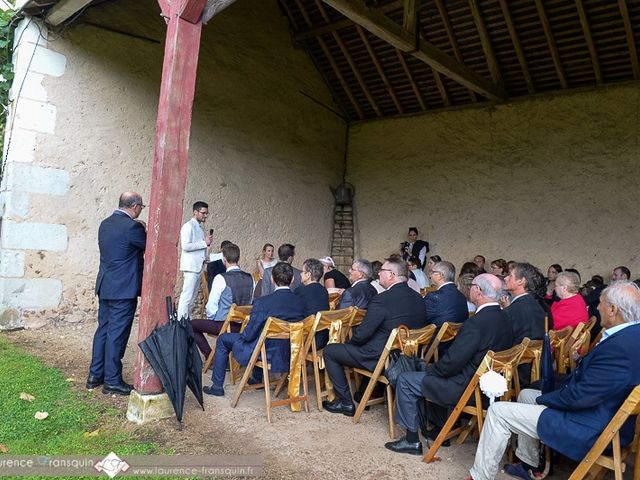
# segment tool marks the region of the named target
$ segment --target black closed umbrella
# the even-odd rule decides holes
[[[202,363],[193,338],[193,332],[190,319],[184,317],[178,320],[175,311],[171,305],[171,298],[167,296],[168,323],[155,329],[146,339],[139,343],[140,348],[159,378],[173,406],[181,431],[185,395],[187,384],[204,410],[201,377]]]

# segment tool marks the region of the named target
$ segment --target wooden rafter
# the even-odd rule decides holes
[[[346,59],[367,99],[378,117],[382,116],[382,113],[377,103],[371,93],[366,82],[354,61],[349,51],[346,47],[340,35],[337,31],[333,31],[332,33],[334,40],[340,49],[343,55]],[[316,4],[325,21],[329,21],[330,19],[326,12],[325,8],[320,0],[316,0]]]
[[[90,4],[92,0],[62,0],[54,5],[48,12],[46,16],[46,22],[53,26],[58,26],[86,7]]]
[[[536,5],[539,17],[543,27],[549,48],[557,74],[559,80],[562,88],[566,89],[568,85],[567,84],[558,50],[542,0],[535,0]]]
[[[592,37],[587,15],[582,0],[575,0],[576,6],[579,16],[584,36],[588,47],[597,84],[602,84],[603,80],[597,53]]]
[[[502,78],[488,32],[479,6],[477,0],[468,0],[471,8],[473,18],[479,34],[482,46],[493,81],[497,84],[502,84]]]
[[[626,2],[626,0],[618,0],[620,10],[623,20],[625,29],[626,37],[630,55],[634,77],[636,80],[640,79],[640,68],[635,40],[628,9]]]
[[[464,62],[459,46],[457,39],[455,35],[450,21],[449,16],[442,0],[435,0],[441,19],[444,25],[452,48],[456,59],[459,63],[464,64]],[[477,101],[476,95],[474,91],[470,89],[468,89],[469,94],[472,101],[475,102]]]
[[[320,35],[344,28],[354,25],[354,22],[348,18],[344,18],[333,22],[332,22],[322,26],[313,27],[294,35],[294,39],[297,41],[302,41],[310,38],[314,38]],[[384,14],[397,10],[403,6],[404,0],[395,0],[395,1],[380,7],[376,10]]]
[[[317,37],[317,40],[327,60],[331,66],[342,87],[352,104],[360,120],[364,118],[364,113],[356,98],[339,68],[325,41],[321,37]],[[301,0],[295,0],[296,3],[304,19],[308,26],[313,25],[307,11],[304,7]]]
[[[419,21],[419,12],[421,0],[404,0],[403,21],[403,26],[404,30],[408,32],[412,35],[415,40],[416,47],[418,43],[418,39],[419,27],[418,25]]]
[[[475,91],[494,100],[501,100],[507,97],[506,91],[500,86],[496,85],[459,63],[434,45],[420,37],[417,47],[413,43],[413,38],[399,25],[379,12],[369,9],[362,0],[322,0],[353,21],[396,48],[409,54],[431,67],[438,72]]]
[[[404,110],[395,92],[392,87],[384,70],[370,42],[364,29],[356,24],[356,28],[362,41],[366,48],[375,66],[377,71],[387,90],[399,114],[404,113]]]
[[[436,71],[432,69],[432,71],[436,85],[441,96],[445,106],[450,106],[451,104],[446,88],[440,74]]]
[[[396,48],[396,53],[399,61],[407,77],[417,99],[419,104],[423,111],[427,110],[427,106],[421,93],[415,81],[404,56],[403,52],[397,49]]]
[[[535,93],[535,89],[533,81],[529,71],[525,56],[519,40],[517,32],[514,25],[508,5],[507,0],[500,0],[500,4],[515,51],[529,92],[531,94]]]

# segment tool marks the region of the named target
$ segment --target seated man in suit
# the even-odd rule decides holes
[[[455,268],[453,264],[447,261],[440,261],[435,264],[429,272],[430,278],[432,283],[438,290],[430,292],[425,296],[424,301],[426,308],[428,322],[435,324],[438,329],[445,322],[463,323],[468,317],[468,310],[465,296],[458,290],[454,282],[455,278]]]
[[[222,249],[225,272],[221,273],[215,277],[205,309],[207,319],[192,319],[192,326],[194,333],[194,339],[199,349],[206,359],[211,354],[211,349],[203,333],[218,335],[233,303],[237,305],[250,305],[252,301],[253,287],[253,279],[250,273],[242,271],[238,265],[240,254],[240,249],[236,244],[228,243]],[[240,326],[237,322],[231,324],[232,331],[239,331]]]
[[[400,325],[405,325],[411,329],[421,328],[427,325],[425,312],[421,296],[407,286],[408,269],[406,263],[399,258],[389,258],[382,266],[379,276],[380,283],[387,290],[375,296],[369,303],[366,315],[361,325],[354,328],[351,340],[344,344],[328,344],[324,350],[324,358],[326,369],[333,385],[336,398],[333,402],[323,402],[324,409],[332,413],[341,413],[348,416],[354,416],[355,409],[344,371],[344,366],[362,368],[372,371],[376,365],[392,330]]]
[[[272,268],[272,279],[277,287],[274,293],[255,300],[250,318],[245,329],[242,333],[228,333],[220,335],[217,340],[213,365],[212,386],[203,388],[204,393],[216,396],[224,396],[224,390],[223,385],[229,357],[231,351],[240,365],[247,365],[268,318],[272,316],[282,320],[293,322],[301,321],[305,316],[305,306],[303,300],[291,292],[290,287],[293,277],[293,269],[288,263],[280,262]],[[266,346],[268,360],[271,365],[271,372],[285,372],[289,370],[289,343],[284,340],[268,341]]]
[[[272,277],[272,268],[276,267],[269,267],[264,270],[260,296],[265,296],[273,293],[277,286],[271,281]],[[278,249],[278,253],[279,261],[287,263],[291,265],[295,257],[295,246],[290,244],[282,244]],[[302,283],[300,270],[292,266],[293,274],[293,279],[290,286],[291,290],[293,291]]]
[[[328,291],[320,282],[324,272],[323,264],[318,259],[308,259],[303,263],[302,274],[302,285],[297,288],[294,293],[298,296],[302,298],[305,304],[305,317],[311,315],[315,315],[320,311],[330,310]],[[317,332],[315,336],[317,348],[321,349],[327,344],[329,337],[328,329],[323,331]]]
[[[438,362],[429,365],[426,372],[406,372],[400,374],[396,386],[396,422],[406,428],[406,435],[398,440],[386,443],[385,447],[395,452],[422,455],[422,447],[418,434],[419,422],[418,403],[424,397],[428,402],[427,411],[430,422],[436,427],[425,434],[430,438],[435,439],[445,423],[451,409],[455,406],[488,350],[499,351],[510,348],[513,344],[513,337],[509,320],[499,307],[498,300],[502,291],[502,281],[492,274],[482,274],[474,278],[470,292],[471,301],[478,307],[475,315],[465,322],[446,354]]]
[[[509,306],[504,309],[511,322],[514,338],[514,344],[520,343],[525,337],[535,340],[543,339],[545,332],[544,322],[546,314],[536,297],[538,291],[543,287],[545,280],[541,272],[534,266],[528,263],[515,263],[510,269],[509,273],[505,278],[505,290],[511,294],[511,300]]]
[[[233,244],[230,240],[225,240],[220,243],[219,253],[210,255],[210,257],[217,258],[216,260],[210,261],[207,264],[207,282],[209,291],[211,291],[214,278],[219,274],[225,272],[226,268],[223,261],[222,255],[223,248],[227,245]]]
[[[603,291],[599,307],[604,334],[601,341],[582,360],[558,390],[543,394],[538,390],[526,389],[521,392],[517,402],[496,402],[489,408],[476,453],[475,461],[469,479],[486,480],[495,478],[502,457],[512,433],[518,433],[518,447],[515,454],[526,464],[507,465],[505,470],[513,476],[528,478],[527,469],[538,465],[539,439],[554,450],[578,462],[585,456],[631,391],[640,383],[640,356],[637,351],[640,340],[640,289],[630,281],[618,281]],[[633,440],[635,418],[629,418],[620,431],[622,447]]]
[[[349,270],[349,279],[351,282],[351,287],[344,290],[337,308],[342,309],[352,306],[363,309],[367,308],[370,301],[378,292],[371,284],[372,272],[372,267],[369,261],[362,259],[356,259]]]

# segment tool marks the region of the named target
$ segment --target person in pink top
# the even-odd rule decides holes
[[[553,330],[559,330],[568,326],[575,328],[580,322],[587,322],[589,318],[586,304],[583,298],[579,293],[580,283],[579,277],[575,273],[566,271],[559,273],[555,281],[555,291],[560,300],[551,304],[551,311],[553,319]]]

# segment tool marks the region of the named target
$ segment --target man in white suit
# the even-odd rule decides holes
[[[180,232],[181,248],[180,269],[183,273],[183,287],[178,304],[178,317],[190,316],[194,301],[197,295],[199,289],[204,262],[206,258],[208,246],[212,243],[212,235],[205,235],[202,225],[207,219],[209,212],[207,203],[200,201],[196,201],[193,206],[193,218],[183,225]]]

